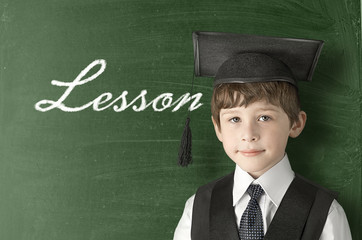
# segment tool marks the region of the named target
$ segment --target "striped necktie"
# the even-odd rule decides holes
[[[262,213],[259,205],[258,200],[264,192],[260,185],[250,185],[247,190],[247,191],[251,198],[241,218],[239,232],[239,236],[240,240],[260,240],[264,238],[264,233]]]

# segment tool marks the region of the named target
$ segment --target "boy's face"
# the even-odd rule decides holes
[[[246,108],[244,106],[227,109],[221,109],[220,114],[220,129],[217,125],[213,119],[213,121],[216,133],[218,138],[223,144],[226,154],[241,168],[255,178],[257,178],[281,160],[285,154],[285,150],[289,136],[293,137],[297,137],[303,129],[306,119],[306,114],[301,111],[299,115],[299,122],[290,126],[289,118],[282,108],[268,103],[265,101],[259,101],[248,105]]]

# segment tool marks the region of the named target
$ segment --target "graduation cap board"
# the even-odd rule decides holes
[[[217,32],[193,32],[192,36],[194,48],[194,76],[214,77],[214,86],[224,83],[249,83],[258,82],[281,81],[289,82],[297,87],[297,81],[311,81],[324,42],[319,40],[271,37]],[[179,165],[186,166],[191,162],[191,132],[189,126],[190,120],[188,116],[182,139],[179,154]]]
[[[214,85],[227,82],[238,82],[242,83],[249,82],[286,81],[291,83],[297,87],[297,81],[311,81],[324,41],[315,40],[288,38],[284,38],[227,33],[213,32],[193,32],[192,36],[194,47],[195,76],[215,77]]]

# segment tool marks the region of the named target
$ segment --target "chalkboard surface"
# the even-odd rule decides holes
[[[212,80],[208,78],[197,78],[192,96],[190,92],[193,72],[192,31],[216,31],[325,40],[325,44],[312,83],[300,84],[301,103],[308,116],[307,127],[301,136],[290,141],[287,151],[295,171],[329,188],[340,192],[339,201],[346,211],[354,239],[360,239],[361,215],[361,62],[360,47],[361,41],[360,2],[356,0],[270,0],[240,1],[112,0],[0,0],[0,239],[12,240],[33,239],[39,240],[132,239],[171,239],[187,198],[193,194],[198,186],[224,175],[233,170],[235,164],[225,156],[221,145],[215,137],[210,119],[210,103]],[[192,102],[191,125],[193,133],[193,164],[186,168],[177,167],[177,152],[188,107]]]

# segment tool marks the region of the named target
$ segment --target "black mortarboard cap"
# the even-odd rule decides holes
[[[194,76],[210,77],[214,77],[214,86],[224,83],[244,83],[257,82],[280,81],[288,82],[297,87],[297,81],[311,81],[324,41],[316,40],[272,37],[215,32],[193,32],[194,56]],[[186,167],[191,161],[191,131],[189,126],[190,120],[188,116],[182,139],[179,154],[179,164]]]
[[[317,40],[271,37],[229,33],[211,32],[194,32],[193,35],[195,72],[195,76],[214,77],[214,85],[225,83],[267,82],[268,81],[285,81],[297,86],[297,81],[311,81],[313,73],[315,68],[323,45],[323,41]]]

